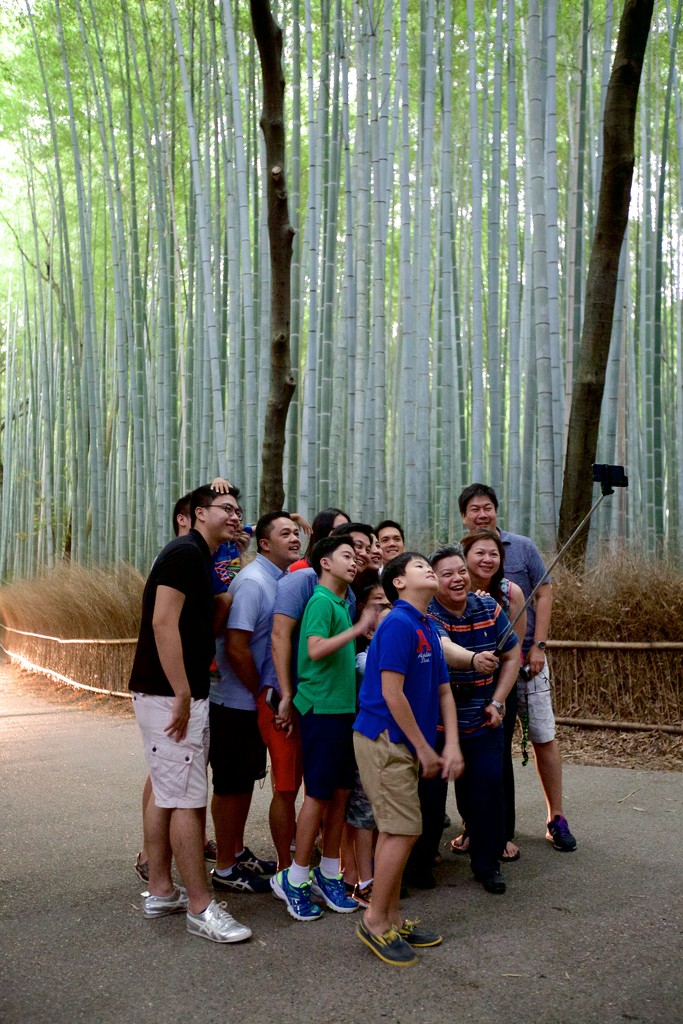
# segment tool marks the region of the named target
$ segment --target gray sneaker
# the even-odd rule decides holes
[[[142,893],[142,903],[143,915],[147,918],[156,918],[180,912],[185,912],[188,908],[188,899],[187,892],[182,886],[178,886],[170,896],[161,896],[153,895],[146,891]]]
[[[191,933],[215,942],[228,943],[240,942],[249,939],[252,935],[251,929],[237,922],[227,910],[225,903],[218,903],[214,899],[201,914],[196,915],[187,910],[187,930]]]

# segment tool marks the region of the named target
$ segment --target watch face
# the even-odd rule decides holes
[[[546,642],[542,641],[538,642],[535,642],[535,645],[542,651],[546,649]]]

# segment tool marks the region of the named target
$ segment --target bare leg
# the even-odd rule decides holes
[[[172,852],[170,838],[170,824],[172,812],[171,808],[158,808],[152,795],[147,802],[144,814],[144,847],[147,853],[149,872],[148,890],[152,895],[165,896],[171,895],[174,890],[174,886],[171,875]]]
[[[294,857],[295,862],[302,867],[310,863],[321,820],[328,805],[327,801],[321,801],[306,795],[296,824],[296,845]]]
[[[341,853],[342,869],[345,883],[352,885],[358,883],[361,879],[356,857],[356,835],[358,830],[353,826],[345,822],[343,828],[341,846]]]
[[[383,934],[393,926],[403,924],[400,908],[400,891],[402,875],[411,850],[418,837],[380,833],[375,852],[375,870],[372,899],[370,905],[364,915],[364,922],[370,932],[377,934]]]
[[[546,743],[540,744],[533,744],[537,770],[546,799],[549,821],[555,816],[563,814],[562,791],[562,766],[559,745],[556,738]]]
[[[216,868],[220,870],[226,870],[232,867],[236,861],[236,856],[244,847],[244,832],[252,797],[252,792],[244,794],[213,794],[211,807],[215,830],[217,849]]]
[[[143,844],[139,854],[139,863],[143,864],[148,861],[148,857],[144,835],[144,823],[147,807],[152,796],[153,792],[150,776],[148,774],[143,788],[142,801],[143,833]],[[200,809],[202,817],[203,828],[205,832],[206,812],[206,807]]]
[[[340,858],[340,851],[345,812],[349,794],[349,789],[336,789],[332,799],[328,804],[324,822],[322,852],[323,856],[335,859]]]
[[[144,820],[147,806],[153,791],[150,776],[147,775],[143,789],[142,798],[143,839],[143,844],[139,856],[140,863],[143,864],[148,860],[148,856],[144,839]]]
[[[364,882],[373,878],[373,864],[374,830],[366,829],[355,829],[355,855],[359,876],[359,881]]]
[[[213,899],[207,888],[203,853],[204,839],[204,825],[200,808],[177,808],[172,811],[170,826],[170,835],[173,852],[183,884],[188,892],[190,911],[194,914],[202,913]]]
[[[292,862],[291,846],[296,830],[296,813],[295,808],[296,792],[292,791],[283,792],[273,791],[269,812],[269,820],[271,833],[277,852],[278,870],[288,868]]]

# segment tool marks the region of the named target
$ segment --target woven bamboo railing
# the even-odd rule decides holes
[[[562,641],[548,641],[555,710],[559,724],[646,730],[654,729],[683,734],[683,643],[669,642]],[[136,640],[63,639],[13,629],[0,623],[0,645],[15,663],[65,683],[115,695],[126,695]]]

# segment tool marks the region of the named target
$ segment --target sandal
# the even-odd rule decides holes
[[[512,841],[508,841],[501,855],[501,861],[507,863],[518,861],[521,855],[519,848]],[[508,854],[508,846],[513,846],[516,851],[512,854]]]
[[[469,854],[469,834],[465,831],[459,836],[451,840],[450,845],[451,852],[458,855]]]

